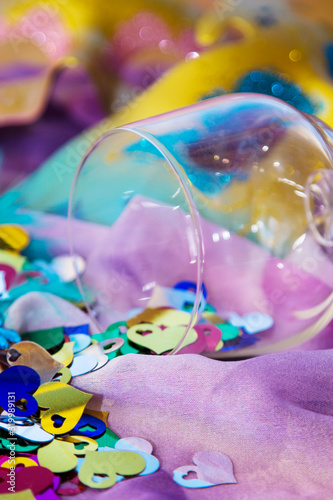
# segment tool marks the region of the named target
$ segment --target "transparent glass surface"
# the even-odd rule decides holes
[[[189,326],[205,320],[200,309],[202,282],[207,290],[207,300],[220,317],[227,318],[233,314],[240,316],[257,313],[270,315],[274,323],[269,329],[255,335],[256,341],[239,349],[220,351],[209,355],[221,358],[256,355],[297,346],[319,333],[333,319],[333,183],[331,131],[319,121],[274,98],[251,94],[240,94],[210,99],[189,107],[113,130],[93,144],[84,156],[77,170],[73,184],[69,210],[69,232],[71,248],[74,254],[84,226],[80,222],[88,222],[104,232],[104,241],[96,241],[96,247],[87,260],[87,269],[78,281],[90,313],[101,330],[110,322],[124,319],[131,311],[146,308],[156,286],[172,287],[182,279],[196,283],[196,296]],[[104,270],[104,282],[98,291],[91,287],[96,266]]]

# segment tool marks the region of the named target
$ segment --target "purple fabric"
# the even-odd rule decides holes
[[[108,424],[119,436],[139,436],[150,441],[154,447],[154,455],[161,461],[161,470],[154,475],[127,480],[104,492],[94,492],[94,498],[122,500],[207,499],[280,500],[332,498],[333,492],[331,477],[333,448],[328,441],[333,432],[333,351],[313,352],[296,352],[265,356],[240,362],[223,362],[210,360],[197,355],[187,355],[168,357],[151,357],[139,355],[128,355],[111,361],[101,371],[74,379],[75,387],[95,394],[88,407],[110,412]],[[218,486],[203,490],[189,490],[176,485],[172,479],[172,471],[183,465],[191,465],[193,454],[204,449],[224,452],[232,459],[237,484]],[[85,500],[91,499],[92,491],[87,489],[79,498]]]

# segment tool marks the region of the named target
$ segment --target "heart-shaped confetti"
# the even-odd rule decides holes
[[[127,332],[127,336],[130,341],[136,344],[151,350],[157,354],[161,354],[175,348],[182,339],[187,328],[183,326],[175,326],[166,328],[163,330],[155,324],[144,323],[131,327]],[[198,336],[194,329],[190,329],[187,334],[183,342],[181,347],[184,347],[195,342],[197,340]]]
[[[194,465],[185,466],[177,468],[174,472],[174,480],[180,485],[189,488],[203,488],[225,484],[232,484],[237,483],[233,471],[233,464],[228,456],[220,452],[206,450],[196,453],[193,457]],[[197,476],[197,479],[185,479],[189,472],[195,472]]]
[[[270,315],[258,312],[255,312],[240,316],[235,313],[231,313],[228,318],[229,322],[236,327],[244,328],[247,333],[253,334],[265,331],[272,327],[274,323],[273,319]]]
[[[158,308],[154,309],[148,308],[136,316],[130,318],[127,322],[128,327],[134,326],[140,323],[151,323],[160,326],[166,327],[183,325],[187,325],[190,323],[191,317],[189,313],[169,308]]]
[[[36,443],[44,443],[52,441],[54,439],[54,435],[47,432],[42,429],[41,426],[36,423],[34,425],[30,420],[23,418],[15,419],[14,424],[14,428],[12,422],[8,418],[6,422],[0,416],[0,428],[6,430],[9,434],[13,433],[18,436],[29,442]]]
[[[73,351],[74,343],[75,342],[65,342],[60,350],[54,354],[53,353],[53,358],[57,361],[61,363],[66,366],[68,366],[72,363],[74,355]]]
[[[115,450],[130,451],[140,454],[144,459],[146,463],[146,467],[140,474],[140,476],[152,474],[158,470],[160,465],[158,459],[152,455],[153,449],[152,445],[144,439],[136,437],[131,437],[127,438],[123,438],[117,441],[115,445]]]
[[[205,346],[204,351],[211,352],[215,352],[219,346],[221,348],[223,347],[219,345],[222,338],[222,331],[216,325],[204,323],[202,323],[194,326],[195,331],[202,337],[205,342]]]
[[[59,370],[56,375],[53,379],[53,381],[58,381],[67,384],[69,383],[72,377],[71,372],[68,367],[65,366]]]
[[[86,355],[95,359],[96,359],[97,363],[93,369],[92,371],[95,371],[103,367],[109,361],[109,357],[104,351],[103,347],[98,343],[94,343],[80,353],[79,354],[78,356],[84,356]]]
[[[74,357],[73,361],[70,367],[69,368],[72,378],[73,377],[79,376],[90,372],[96,368],[98,363],[98,361],[95,357],[86,355],[82,355]]]
[[[106,425],[104,421],[92,415],[85,413],[84,412],[79,421],[73,429],[72,434],[84,436],[92,438],[96,438],[100,436],[104,433],[106,429]]]
[[[64,365],[55,360],[47,351],[38,344],[28,341],[23,341],[11,346],[11,347],[7,352],[7,363],[12,366],[24,365],[34,369],[39,374],[40,378],[41,384],[51,381],[54,376]],[[19,357],[16,357],[16,353],[18,353]]]
[[[216,325],[221,331],[222,333],[222,341],[227,341],[232,340],[236,338],[241,335],[242,332],[241,332],[239,328],[232,325],[228,323],[225,323]]]
[[[16,434],[15,439],[15,452],[20,453],[29,453],[37,449],[38,445],[37,443],[30,443],[20,438]],[[6,452],[11,450],[13,447],[12,436],[3,429],[0,429],[0,442],[1,444],[0,449],[2,449]]]
[[[64,326],[63,328],[63,332],[64,334],[69,336],[72,335],[81,334],[89,336],[89,323],[86,324],[74,326]]]
[[[98,489],[104,489],[113,486],[117,480],[116,474],[127,476],[137,475],[145,469],[145,461],[143,457],[136,453],[126,451],[104,452],[92,452],[87,452],[83,463],[79,470],[79,478],[81,482],[87,486]],[[96,475],[100,476],[102,474],[108,477],[100,482],[94,481],[94,476]]]
[[[64,336],[62,328],[58,327],[56,328],[46,329],[28,332],[21,334],[24,340],[29,340],[41,346],[45,349],[51,353],[60,349],[64,341]]]
[[[123,322],[117,322],[110,325],[104,333],[98,334],[93,335],[92,338],[103,344],[104,348],[107,348],[109,344],[112,340],[121,339],[123,342],[123,344],[118,352],[112,352],[107,354],[108,358],[112,359],[120,354],[123,355],[131,353],[136,353],[140,352],[139,349],[129,343],[126,332],[127,332],[127,323],[122,321]]]
[[[0,406],[9,413],[17,416],[26,417],[32,415],[37,411],[38,407],[37,400],[31,395],[36,391],[40,384],[40,377],[36,371],[26,366],[12,366],[0,374]],[[18,409],[17,404],[20,400],[24,401],[24,409]]]
[[[75,448],[72,442],[55,439],[51,443],[39,448],[38,453],[38,460],[40,465],[46,467],[54,473],[61,473],[66,472],[75,468],[77,464],[77,458],[75,454]]]
[[[23,491],[28,489],[31,490],[34,495],[39,494],[52,485],[54,475],[48,468],[37,466],[33,467],[25,467],[16,472],[14,484],[15,488],[15,492]],[[8,493],[7,476],[5,481],[0,483],[0,494]],[[8,469],[4,468],[0,468],[1,478],[8,474]]]
[[[74,355],[82,351],[88,347],[91,343],[91,340],[89,336],[85,334],[81,334],[79,333],[77,334],[71,334],[69,335],[70,341],[74,342],[73,351]]]
[[[36,399],[40,407],[47,410],[41,412],[41,425],[45,431],[55,434],[63,434],[72,430],[79,421],[84,410],[85,406],[93,395],[80,391],[69,385],[59,382],[50,382],[40,386],[38,390],[35,394]]]
[[[37,457],[32,455],[28,456],[20,455],[16,455],[15,457],[11,457],[9,458],[5,456],[0,458],[0,465],[1,467],[10,469],[12,467],[16,468],[21,466],[26,467],[37,466],[38,462]]]
[[[98,442],[93,439],[89,437],[80,435],[70,435],[72,436],[67,436],[61,439],[66,442],[69,442],[74,444],[74,452],[76,456],[80,456],[80,457],[85,455],[87,451],[96,451],[98,447]]]
[[[114,448],[116,443],[119,439],[119,438],[111,429],[107,428],[104,434],[97,438],[96,439],[99,448],[107,447]]]

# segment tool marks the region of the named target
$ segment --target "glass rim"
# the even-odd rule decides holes
[[[131,126],[121,126],[110,130],[104,133],[93,142],[86,150],[83,154],[75,170],[71,186],[68,205],[67,216],[67,232],[69,249],[76,275],[75,279],[82,298],[90,318],[97,329],[101,332],[102,330],[101,326],[96,318],[90,305],[86,299],[81,280],[76,264],[72,226],[75,191],[80,174],[90,156],[98,147],[105,140],[120,132],[132,133],[142,139],[146,139],[163,156],[171,172],[177,179],[180,187],[185,198],[191,219],[196,252],[196,287],[194,303],[189,322],[180,341],[174,349],[166,355],[175,354],[181,348],[189,330],[195,325],[200,304],[202,297],[202,288],[204,257],[205,254],[204,247],[200,216],[191,192],[190,183],[183,168],[170,152],[158,139],[148,132]]]

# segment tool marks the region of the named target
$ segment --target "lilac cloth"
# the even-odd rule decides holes
[[[185,355],[169,357],[151,357],[139,355],[128,355],[112,360],[100,371],[74,379],[73,383],[77,388],[95,394],[88,407],[110,412],[108,424],[120,437],[137,436],[150,440],[154,447],[154,453],[161,463],[161,470],[151,476],[129,479],[104,492],[93,492],[94,498],[121,500],[158,500],[175,499],[219,500],[225,498],[232,500],[290,500],[304,498],[316,500],[333,498],[332,470],[333,448],[330,442],[333,431],[333,352],[329,351],[283,353],[265,356],[240,362],[225,362],[210,360],[197,355]],[[183,465],[191,465],[194,453],[205,449],[223,452],[231,458],[238,484],[217,486],[203,490],[190,490],[179,486],[171,480],[173,470]],[[77,499],[88,500],[92,497],[92,490],[86,490]]]

